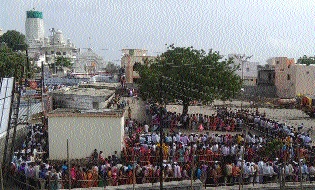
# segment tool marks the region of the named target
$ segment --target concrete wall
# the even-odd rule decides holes
[[[278,97],[283,98],[293,98],[300,94],[304,94],[311,95],[315,94],[315,66],[308,66],[299,64],[295,64],[293,59],[283,58],[276,58],[275,76],[275,84],[277,88],[277,93]],[[277,63],[278,60],[278,65]]]
[[[67,157],[66,142],[69,138],[70,157],[71,159],[84,158],[90,156],[94,149],[103,151],[106,157],[113,154],[116,150],[119,154],[123,146],[124,124],[124,117],[96,116],[91,117],[83,116],[60,116],[48,115],[49,135],[49,151],[50,159],[66,159]]]
[[[244,89],[244,94],[245,96],[250,98],[251,97],[258,97],[256,96],[271,98],[277,97],[276,92],[276,86],[262,85],[259,85],[255,86],[245,86]]]
[[[163,185],[163,189],[172,190],[191,190],[191,181],[189,180],[183,180],[185,181],[181,181],[177,182],[178,181],[170,182],[164,182]],[[159,190],[160,188],[159,183],[149,184],[151,183],[147,183],[145,184],[139,184],[135,185],[135,190]],[[123,185],[121,186],[108,186],[107,185],[106,190],[131,190],[133,189],[133,185]],[[200,180],[198,180],[193,182],[193,190],[201,190],[202,188],[202,184]],[[105,188],[103,187],[96,187],[94,188],[90,188],[88,189],[98,190],[102,190]],[[83,190],[88,188],[76,188],[73,190]]]
[[[67,85],[71,86],[79,84],[81,82],[87,82],[91,79],[86,78],[78,79],[60,78],[45,78],[44,83],[44,84],[48,86],[49,85],[61,85],[59,84]]]
[[[105,101],[105,97],[96,97],[87,95],[83,96],[84,95],[65,94],[59,94],[55,93],[53,96],[54,105],[58,105],[58,107],[66,108],[83,109],[81,110],[89,109],[87,110],[93,109],[93,102],[98,102],[99,106],[99,109],[101,109],[105,107],[106,106]]]
[[[277,89],[277,96],[280,98],[292,98],[296,96],[296,77],[295,73],[296,73],[294,65],[294,59],[289,59],[285,57],[278,57],[280,58],[276,58],[275,75],[275,85]]]
[[[315,95],[315,66],[309,65],[311,66],[301,65],[297,65],[293,66],[296,67],[296,90],[296,95],[298,94]]]

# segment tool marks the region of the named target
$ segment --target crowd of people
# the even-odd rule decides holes
[[[125,146],[121,154],[114,152],[112,156],[105,157],[102,151],[96,150],[92,151],[90,159],[86,159],[71,161],[71,169],[67,162],[55,161],[47,161],[48,153],[47,129],[39,124],[27,126],[29,131],[27,137],[15,154],[11,164],[11,174],[22,181],[36,187],[55,189],[73,187],[86,187],[107,186],[137,183],[137,184],[158,182],[162,172],[163,181],[169,181],[191,179],[199,179],[204,183],[216,186],[226,184],[232,185],[241,181],[247,183],[266,183],[282,179],[290,181],[308,180],[313,181],[315,176],[314,159],[314,150],[311,144],[312,140],[309,133],[304,132],[302,124],[298,129],[269,119],[258,111],[252,112],[248,110],[235,110],[224,108],[218,108],[216,113],[210,116],[201,114],[180,114],[169,112],[163,108],[155,106],[146,106],[146,114],[152,118],[150,123],[136,121],[129,115],[126,121],[126,128],[128,132],[125,138]],[[159,131],[161,124],[166,131],[160,136]],[[257,132],[244,132],[247,127]],[[162,137],[163,143],[159,144]],[[178,131],[188,131],[182,133]]]

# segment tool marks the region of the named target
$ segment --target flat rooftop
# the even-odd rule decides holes
[[[51,117],[123,117],[125,111],[123,110],[125,109],[108,109],[90,110],[81,110],[65,108],[59,108],[51,111],[47,114],[48,118]]]
[[[79,88],[90,88],[101,89],[105,89],[114,90],[120,87],[120,83],[110,83],[100,82],[97,82],[93,83],[81,84],[80,83]]]
[[[69,87],[68,87],[66,87],[50,92],[52,94],[57,94],[70,95],[87,96],[105,97],[107,97],[115,93],[115,90],[104,89],[88,88]]]

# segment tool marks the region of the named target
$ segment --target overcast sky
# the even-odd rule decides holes
[[[258,61],[263,65],[268,57],[285,56],[295,58],[305,55],[315,55],[314,50],[315,35],[314,30],[315,17],[314,13],[315,5],[315,0],[268,0],[264,1],[258,0],[202,0],[123,0],[41,0],[0,0],[0,26],[4,31],[15,29],[25,34],[25,27],[26,11],[33,8],[44,13],[45,36],[49,36],[49,28],[62,29],[65,38],[70,38],[75,45],[80,48],[91,47],[108,61],[120,59],[122,48],[134,48],[147,49],[150,56],[166,50],[165,44],[173,43],[177,46],[192,46],[199,49],[213,49],[224,55],[232,53],[240,53],[253,56],[251,61]]]

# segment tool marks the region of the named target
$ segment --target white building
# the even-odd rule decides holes
[[[70,58],[73,63],[76,58],[77,50],[73,43],[68,38],[66,41],[61,30],[55,30],[54,28],[50,29],[51,36],[47,37],[44,36],[44,25],[43,16],[42,12],[36,11],[27,11],[27,16],[25,24],[26,37],[26,41],[28,45],[28,53],[29,57],[34,59],[36,64],[40,66],[42,61],[46,64],[51,64],[55,62],[56,57],[61,56],[65,57]]]
[[[255,62],[245,61],[242,63],[242,60],[238,58],[242,55],[238,54],[229,54],[228,56],[229,58],[233,58],[234,64],[238,65],[240,66],[239,70],[236,71],[236,74],[240,76],[243,80],[243,84],[249,86],[251,86],[256,85],[258,73],[258,68],[259,62]]]
[[[3,31],[0,27],[0,36],[4,35],[3,34]]]
[[[48,121],[49,129],[48,127],[49,141],[49,159],[57,159],[59,160],[67,158],[67,138],[69,143],[69,153],[70,159],[79,159],[91,156],[94,149],[104,152],[105,157],[112,156],[116,150],[119,156],[124,145],[124,114],[123,110],[118,111],[90,112],[79,113],[69,110],[55,110],[48,114]]]
[[[106,65],[104,59],[100,56],[95,53],[91,48],[88,48],[87,51],[81,52],[79,51],[73,66],[75,74],[76,73],[82,73],[95,75],[98,71],[102,71],[105,69]]]

